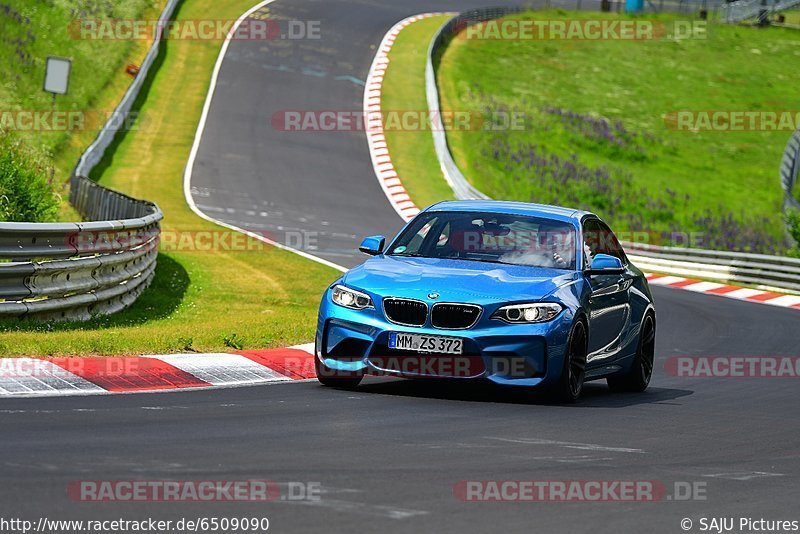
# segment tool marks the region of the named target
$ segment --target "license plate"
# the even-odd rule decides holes
[[[463,354],[463,340],[459,338],[427,335],[391,332],[389,336],[389,348],[396,349],[447,354]]]

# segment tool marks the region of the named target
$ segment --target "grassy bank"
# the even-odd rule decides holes
[[[451,16],[443,15],[420,20],[404,28],[397,37],[389,54],[390,65],[384,78],[381,105],[385,116],[391,112],[411,111],[424,113],[428,110],[425,89],[425,73],[428,45],[436,30]],[[397,171],[415,204],[421,208],[441,200],[453,198],[452,191],[442,177],[432,142],[430,128],[426,127],[415,131],[386,130],[385,134],[388,148]]]
[[[210,76],[221,45],[218,41],[177,41],[168,41],[160,65],[139,111],[149,119],[139,129],[128,132],[117,146],[113,157],[104,163],[100,183],[158,203],[166,214],[162,230],[174,242],[188,244],[160,254],[154,283],[130,309],[111,317],[99,318],[87,324],[18,325],[0,335],[0,355],[39,354],[130,354],[187,351],[220,351],[281,346],[313,340],[316,309],[323,290],[338,272],[300,257],[248,239],[232,250],[191,251],[192,235],[198,232],[228,232],[193,215],[183,199],[182,176],[209,84]],[[237,18],[253,4],[252,0],[185,0],[177,15],[178,19]]]
[[[800,56],[800,32],[776,28],[761,29],[732,26],[710,26],[705,39],[634,41],[557,41],[453,39],[439,60],[438,79],[443,110],[490,118],[502,114],[520,119],[512,129],[449,130],[448,141],[460,167],[475,185],[492,197],[569,205],[596,211],[621,230],[650,232],[652,243],[680,242],[710,248],[783,252],[785,248],[781,211],[782,195],[776,172],[790,131],[704,131],[696,120],[690,129],[677,129],[675,112],[796,110],[796,90],[786,67],[786,58]],[[424,54],[436,26],[422,21],[407,27],[396,40],[383,92],[383,109],[415,109],[424,104]],[[413,199],[421,206],[451,196],[434,159],[429,132],[390,132],[389,146],[395,166]],[[510,19],[557,19],[614,18],[618,15],[548,11],[519,15]],[[403,76],[417,76],[415,84],[398,83]],[[669,28],[674,17],[655,19]]]
[[[56,193],[65,194],[64,185],[80,153],[95,137],[104,117],[112,111],[133,78],[124,71],[127,63],[140,64],[150,43],[144,40],[82,39],[75,29],[75,21],[106,19],[156,19],[167,0],[131,0],[116,3],[81,0],[5,0],[0,2],[0,103],[0,111],[4,115],[0,128],[10,131],[32,156],[51,169],[49,178]],[[42,90],[47,56],[65,57],[73,61],[68,94],[58,96],[53,104],[52,95]],[[83,112],[85,120],[71,128],[31,128],[23,121],[16,120],[14,112]],[[64,201],[60,218],[73,220],[78,216]]]
[[[443,54],[438,76],[444,110],[469,110],[489,116],[500,111],[524,117],[523,128],[509,131],[452,131],[447,134],[456,161],[474,185],[492,197],[570,205],[596,211],[619,229],[649,231],[656,241],[669,239],[674,234],[697,232],[703,235],[692,244],[712,248],[771,252],[785,249],[781,216],[782,194],[776,174],[789,131],[707,131],[696,121],[686,129],[675,129],[675,111],[767,111],[796,109],[797,89],[786,63],[800,57],[800,32],[787,29],[710,26],[704,39],[690,39],[577,41],[454,39]],[[550,11],[520,14],[512,19],[560,19],[607,18],[602,14]],[[669,27],[675,18],[666,16],[658,19]]]

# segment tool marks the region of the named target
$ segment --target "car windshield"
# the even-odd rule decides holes
[[[400,235],[392,244],[386,254],[393,256],[417,257],[466,260],[558,269],[574,269],[576,253],[576,230],[571,224],[556,220],[512,214],[483,213],[479,212],[434,212],[421,213]]]

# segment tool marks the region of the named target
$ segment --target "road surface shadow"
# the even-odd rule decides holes
[[[466,383],[453,380],[376,378],[369,377],[357,388],[360,393],[474,402],[541,405],[559,405],[542,390],[517,387],[504,387],[486,382]],[[693,390],[666,388],[661,388],[651,385],[644,393],[625,393],[613,392],[606,385],[604,380],[585,384],[583,394],[577,403],[565,406],[580,408],[620,408],[643,404],[671,404],[681,398],[693,394]]]

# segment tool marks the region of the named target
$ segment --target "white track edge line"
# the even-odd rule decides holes
[[[183,392],[217,390],[218,389],[230,389],[288,384],[307,382],[316,382],[317,378],[309,378],[307,379],[277,380],[273,381],[232,383],[218,385],[182,387],[151,389],[114,391],[110,390],[93,390],[73,391],[63,390],[36,392],[29,392],[17,394],[0,394],[0,403],[3,399],[22,398],[51,397],[84,396],[110,396],[117,395],[156,394],[166,394]]]
[[[195,203],[191,193],[191,181],[194,164],[202,138],[216,87],[219,73],[232,37],[236,32],[244,20],[257,10],[273,2],[275,0],[264,0],[251,8],[238,18],[227,35],[222,45],[213,70],[208,90],[191,149],[184,171],[183,181],[184,197],[191,210],[200,217],[208,221],[232,230],[237,231],[282,250],[288,251],[342,272],[347,272],[347,268],[322,258],[269,239],[263,236],[234,225],[220,221],[204,213]]]

